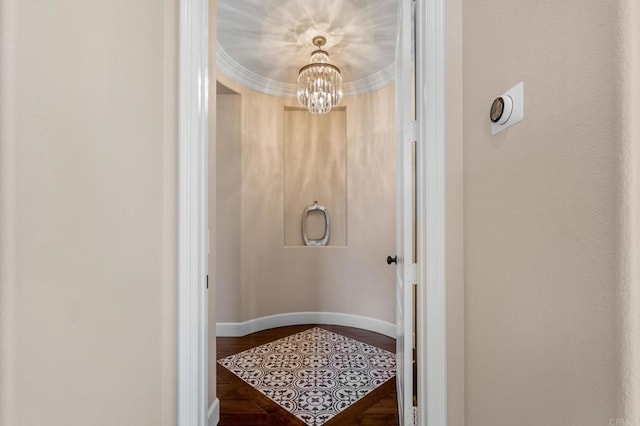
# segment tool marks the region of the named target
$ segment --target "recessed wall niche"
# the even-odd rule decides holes
[[[316,201],[327,208],[330,218],[331,230],[328,246],[347,246],[347,238],[346,214],[347,210],[347,182],[346,107],[339,107],[326,114],[318,115],[311,114],[306,109],[284,107],[284,240],[286,246],[304,246],[302,234],[302,216],[305,209]],[[308,236],[312,239],[322,238],[324,231],[324,218],[322,214],[309,214],[307,225]]]

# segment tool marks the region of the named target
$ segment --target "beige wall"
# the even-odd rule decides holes
[[[464,161],[464,227],[466,420],[469,425],[609,425],[611,420],[640,421],[630,418],[623,383],[632,371],[623,369],[629,362],[623,328],[633,310],[621,302],[631,286],[620,276],[629,247],[624,240],[625,196],[631,191],[624,152],[631,140],[623,138],[622,101],[631,87],[623,85],[621,45],[624,34],[622,1],[533,2],[528,0],[463,1]],[[502,133],[491,137],[487,115],[491,99],[520,81],[524,81],[525,121]]]
[[[235,315],[217,317],[218,322],[244,321],[263,316],[290,312],[325,311],[355,314],[391,322],[395,322],[395,268],[388,267],[385,262],[386,256],[395,251],[395,166],[394,125],[394,87],[390,86],[371,94],[343,100],[347,110],[347,211],[348,247],[283,247],[283,190],[283,114],[285,106],[296,106],[295,101],[260,94],[242,87],[222,76],[218,76],[221,82],[242,95],[242,184],[241,271],[240,290],[240,303],[231,310]],[[220,303],[224,303],[224,290],[219,288]]]
[[[240,244],[241,230],[241,198],[240,194],[241,176],[241,95],[227,94],[217,94],[216,99],[216,117],[218,124],[216,131],[216,172],[215,179],[210,186],[210,199],[214,194],[216,198],[216,212],[217,216],[214,221],[210,217],[210,225],[215,223],[215,239],[217,245],[216,256],[215,280],[210,280],[210,284],[216,285],[217,293],[223,297],[216,297],[216,315],[236,321],[240,314],[237,308],[241,302],[240,282],[241,266],[241,248]],[[215,318],[212,326],[215,331]]]
[[[347,151],[346,128],[348,115],[344,107],[332,108],[329,113],[320,115],[310,114],[305,108],[285,109],[284,114],[283,144],[284,158],[284,246],[305,246],[301,230],[302,214],[306,207],[313,205],[314,200],[320,205],[326,207],[330,222],[330,229],[328,246],[347,246]],[[324,213],[316,211],[306,215],[306,228],[308,238],[313,239],[323,238],[325,231]]]
[[[463,128],[460,124],[463,107],[462,48],[462,0],[448,0],[447,5],[446,38],[447,47],[446,78],[447,119],[446,134],[447,139],[446,164],[447,181],[446,186],[447,199],[446,204],[446,232],[447,328],[447,414],[448,426],[465,426],[465,370],[464,325],[465,321],[464,302],[464,249],[463,230],[464,226],[463,185]]]
[[[0,79],[0,183],[0,328],[0,424],[8,426],[63,425],[175,425],[175,327],[176,133],[177,1],[74,0],[50,2],[5,0],[0,7]]]

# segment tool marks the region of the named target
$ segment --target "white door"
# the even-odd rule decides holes
[[[413,199],[414,189],[414,162],[412,153],[415,140],[415,122],[413,121],[414,109],[412,104],[414,100],[412,79],[414,65],[412,43],[414,35],[412,6],[414,0],[399,0],[398,33],[396,52],[396,104],[397,126],[397,255],[397,304],[396,308],[397,324],[397,390],[400,425],[414,425],[413,384],[414,288],[416,267],[413,259],[414,243]]]

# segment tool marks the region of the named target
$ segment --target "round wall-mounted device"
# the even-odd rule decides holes
[[[521,82],[509,90],[493,100],[489,114],[491,125],[491,134],[495,134],[504,130],[520,122],[524,116],[524,102],[523,83]]]
[[[489,116],[492,123],[495,123],[501,125],[505,124],[511,116],[513,109],[513,99],[509,96],[500,96],[495,99],[491,105],[490,112]]]

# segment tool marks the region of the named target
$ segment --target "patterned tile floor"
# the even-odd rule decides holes
[[[310,426],[320,426],[388,380],[395,376],[396,360],[393,353],[324,329],[316,327],[218,360],[220,364]]]

